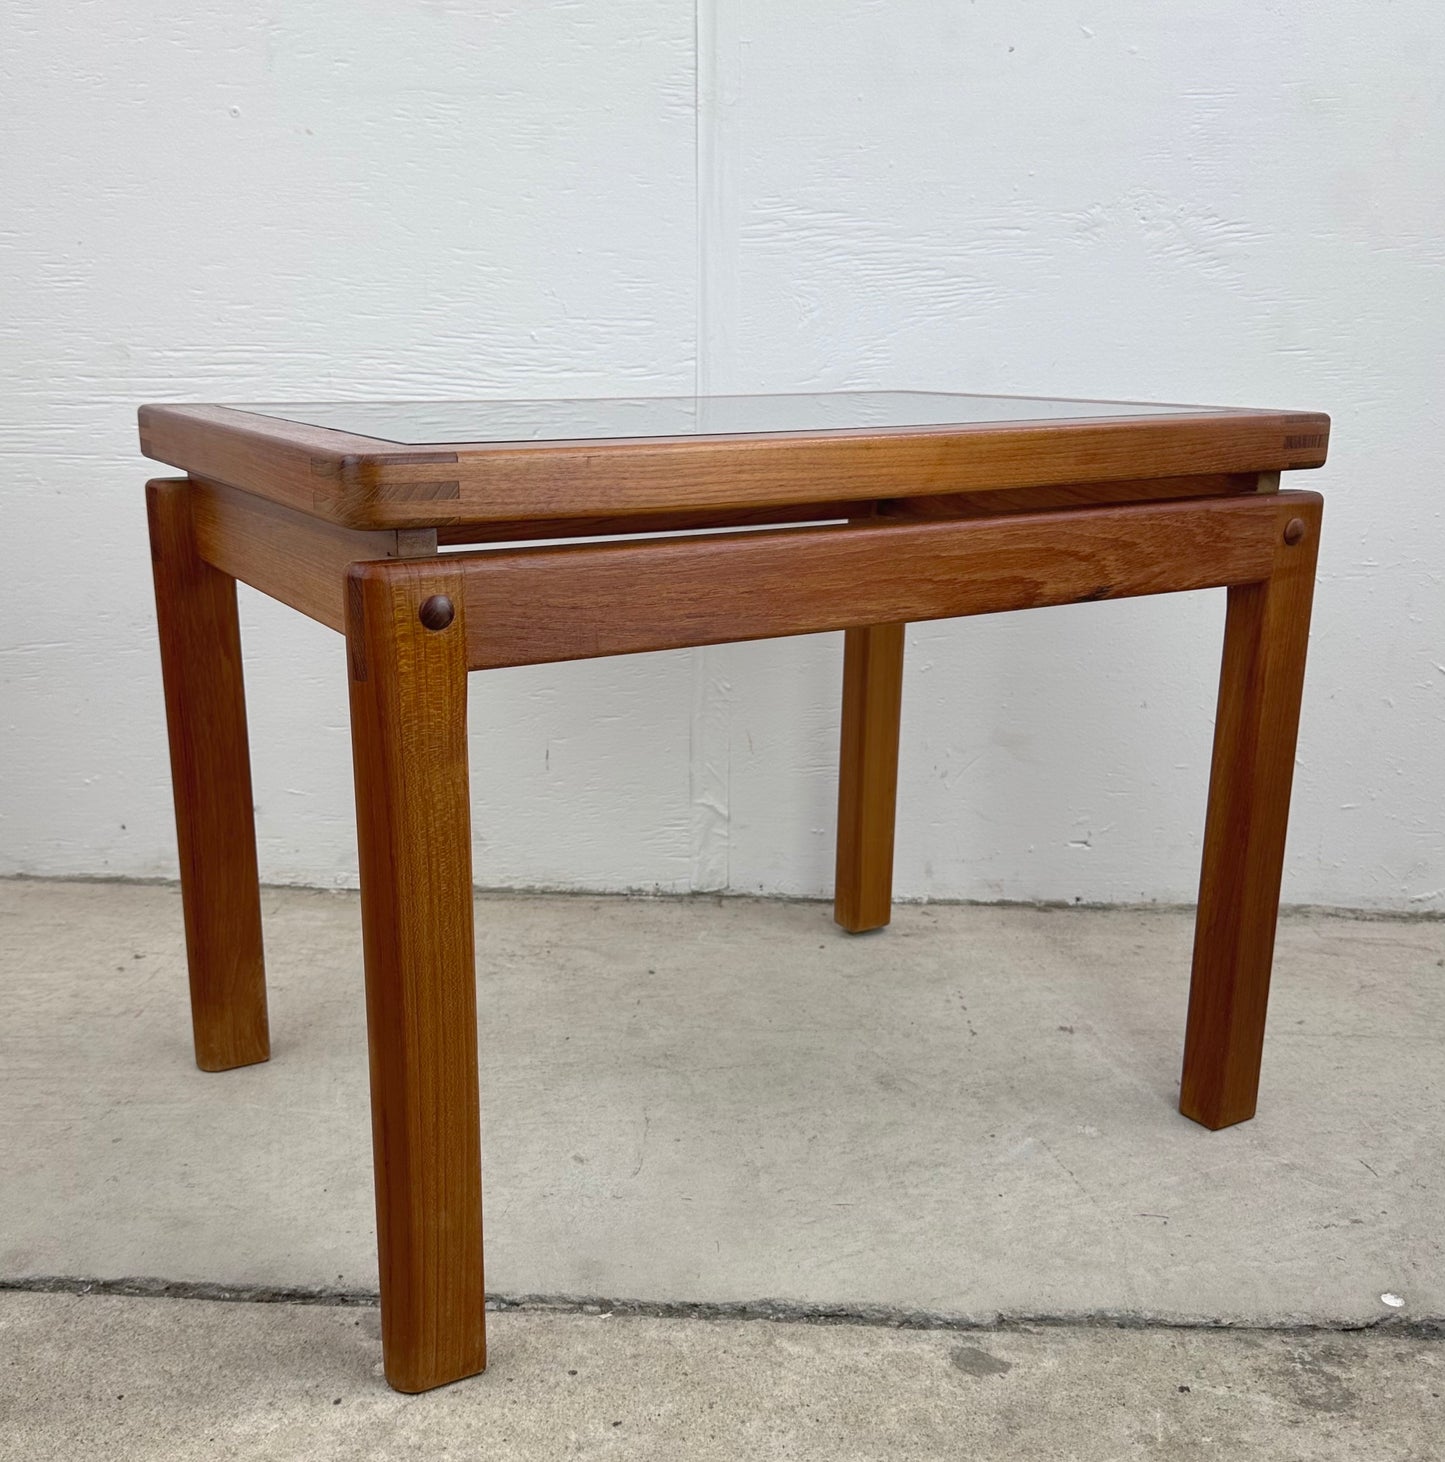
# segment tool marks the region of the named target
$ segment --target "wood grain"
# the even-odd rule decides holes
[[[1232,410],[1213,413],[801,433],[513,444],[467,443],[419,447],[388,443],[214,406],[150,405],[140,410],[142,452],[203,478],[220,481],[356,528],[451,527],[469,524],[778,506],[819,500],[848,501],[1158,477],[1266,472],[1318,466],[1325,460],[1330,420],[1320,413]]]
[[[1132,506],[1104,507],[956,522],[876,523],[646,542],[498,550],[446,556],[466,585],[469,668],[527,664],[956,616],[1249,582],[1267,576],[1273,562],[1272,535],[1297,495],[1278,494]]]
[[[1064,484],[885,500],[876,505],[879,517],[926,519],[993,516],[1003,513],[1028,512],[1128,502],[1161,501],[1279,490],[1279,473],[1227,473],[1182,477],[1153,478]]]
[[[392,557],[436,554],[436,530],[354,530],[290,509],[259,496],[202,479],[192,479],[197,543],[201,557],[220,570],[335,630],[345,630],[345,573],[351,562]]]
[[[1290,493],[1287,517],[1304,524],[1304,537],[1292,544],[1279,534],[1268,579],[1230,588],[1208,804],[1180,1104],[1183,1113],[1213,1130],[1250,1119],[1256,1107],[1322,508],[1317,495]]]
[[[430,475],[444,494],[447,468],[455,484],[456,453],[446,449],[425,451],[213,405],[146,405],[138,410],[141,454],[186,470],[189,475],[246,490],[302,512],[364,528],[431,526],[454,519],[455,512],[420,510],[425,523],[351,521],[335,510],[352,478],[382,474],[391,482]]]
[[[348,574],[347,627],[365,961],[384,1362],[387,1379],[399,1391],[421,1391],[477,1372],[485,1367],[478,1075],[466,717],[465,633],[461,578],[435,563],[355,565]],[[458,614],[446,628],[428,631],[420,622],[419,608],[432,595],[450,596]]]
[[[439,544],[453,546],[488,543],[514,543],[523,540],[678,533],[751,527],[757,528],[873,516],[875,505],[872,501],[821,501],[756,508],[709,509],[693,511],[633,513],[606,517],[573,517],[456,525],[436,530]]]
[[[834,912],[835,921],[851,933],[883,927],[890,921],[905,625],[897,623],[847,629],[845,636]]]
[[[270,1053],[250,764],[235,581],[203,561],[197,550],[192,494],[184,481],[156,480],[147,484],[146,494],[175,809],[195,1054],[198,1067],[211,1072],[266,1061]]]
[[[462,523],[435,530],[438,543],[451,546],[610,535],[631,536],[749,527],[765,527],[834,520],[859,521],[875,517],[923,520],[986,516],[1069,507],[1277,491],[1279,472],[1138,479],[931,496],[794,503],[766,507],[635,513],[611,517],[548,518],[528,522]]]

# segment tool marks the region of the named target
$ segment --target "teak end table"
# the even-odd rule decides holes
[[[1329,420],[1323,414],[896,392],[766,397],[142,407],[141,450],[188,475],[147,485],[197,1063],[215,1072],[269,1057],[259,894],[235,582],[239,579],[346,635],[357,807],[385,1372],[394,1388],[419,1392],[484,1369],[485,1336],[466,686],[468,671],[840,629],[845,631],[835,919],[853,933],[889,922],[904,625],[913,621],[1223,586],[1228,600],[1179,1110],[1211,1129],[1245,1121],[1255,1110],[1321,510],[1316,493],[1279,491],[1279,472],[1324,462]]]

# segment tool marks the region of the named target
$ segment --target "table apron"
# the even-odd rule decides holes
[[[620,543],[443,554],[412,581],[422,588],[433,571],[459,593],[470,670],[560,661],[1251,583],[1269,579],[1286,532],[1313,531],[1323,504],[1314,492],[1287,492],[1219,499],[1110,506],[956,521],[886,522]],[[403,564],[353,564],[351,575],[399,574]]]

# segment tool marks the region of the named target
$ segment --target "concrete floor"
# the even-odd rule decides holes
[[[221,1427],[231,1456],[395,1455],[860,1456],[1445,1456],[1437,1436],[1445,1203],[1445,925],[1292,914],[1282,924],[1260,1115],[1250,1124],[1211,1135],[1175,1113],[1191,925],[1183,913],[900,907],[888,933],[849,940],[817,905],[749,901],[482,897],[477,905],[489,1290],[503,1296],[636,1301],[661,1313],[698,1301],[928,1325],[1050,1321],[1043,1329],[900,1331],[870,1326],[508,1312],[494,1317],[489,1376],[420,1400],[392,1397],[375,1377],[374,1311],[48,1294],[0,1294],[0,1456],[80,1456],[88,1427],[115,1428],[113,1456],[185,1456],[175,1438]],[[272,889],[265,894],[274,1055],[267,1066],[208,1076],[190,1062],[178,893],[166,887],[0,882],[0,1286],[153,1276],[180,1284],[353,1297],[376,1288],[357,905],[354,896]],[[1384,1326],[1365,1335],[1059,1327],[1109,1316],[1150,1324]],[[952,1362],[962,1346],[1009,1358],[1013,1370],[980,1376]],[[567,1352],[591,1358],[571,1389],[554,1363]],[[112,1376],[133,1405],[101,1406]]]
[[[486,1377],[413,1398],[390,1392],[376,1375],[378,1322],[375,1310],[0,1293],[0,1448],[7,1457],[107,1458],[107,1462],[246,1459],[477,1458],[490,1462],[567,1457],[735,1462],[739,1459],[985,1459],[989,1462],[1139,1458],[1194,1459],[1432,1459],[1445,1447],[1445,1347],[1419,1338],[1066,1328],[961,1334],[862,1327],[513,1314],[498,1323],[498,1349]]]

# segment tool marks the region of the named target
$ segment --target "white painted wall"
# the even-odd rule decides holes
[[[618,6],[423,3],[48,6],[11,1],[1,62],[0,228],[4,247],[0,416],[8,571],[0,579],[0,872],[167,875],[175,871],[160,694],[132,412],[140,401],[908,387],[1215,401],[1325,409],[1336,417],[1331,466],[1295,480],[1329,496],[1286,893],[1292,901],[1445,909],[1445,535],[1434,426],[1445,394],[1445,17],[1431,0],[1177,7],[1143,1],[937,4],[916,0],[637,0]],[[1188,900],[1195,884],[1223,596],[1202,594],[915,628],[910,636],[898,875],[902,896]],[[824,893],[831,879],[839,639],[820,637],[473,677],[476,871],[485,884]],[[242,591],[263,876],[274,881],[349,885],[355,876],[343,657],[332,634]]]

